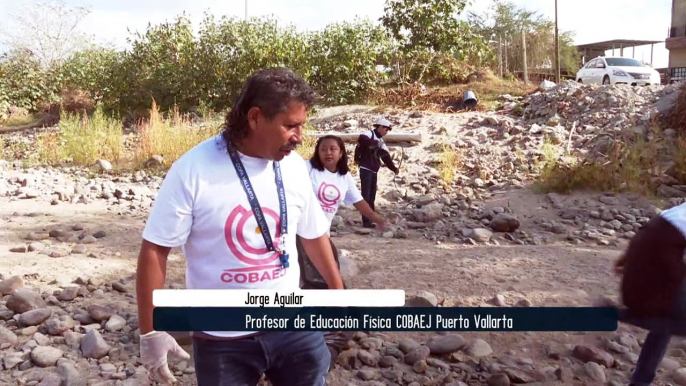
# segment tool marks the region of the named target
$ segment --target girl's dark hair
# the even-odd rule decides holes
[[[271,68],[258,71],[251,75],[245,84],[233,107],[227,115],[224,122],[222,136],[227,143],[237,144],[248,136],[248,111],[254,107],[259,107],[262,112],[268,119],[272,119],[278,114],[286,111],[291,103],[296,102],[302,103],[309,109],[316,101],[316,94],[303,78],[286,68]]]
[[[312,157],[310,158],[310,162],[313,168],[318,170],[322,172],[325,168],[319,156],[319,152],[320,146],[324,141],[330,139],[336,141],[336,142],[340,149],[341,155],[336,167],[336,172],[341,175],[346,175],[349,171],[348,161],[348,157],[346,149],[343,141],[340,137],[333,135],[325,135],[327,136],[320,137],[317,142]]]

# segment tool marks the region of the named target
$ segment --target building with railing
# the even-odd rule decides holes
[[[668,74],[671,82],[686,80],[686,0],[672,0],[671,25],[669,32],[668,37],[665,41],[665,46],[669,53]]]

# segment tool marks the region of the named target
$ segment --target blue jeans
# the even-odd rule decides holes
[[[682,336],[686,335],[686,287],[684,285],[675,305],[673,315],[666,318],[637,318],[627,322],[650,330],[642,347],[636,367],[632,375],[631,381],[631,385],[636,386],[649,386],[654,380],[656,373],[667,350],[672,335]]]
[[[321,332],[265,332],[255,336],[241,339],[220,341],[194,338],[193,343],[194,362],[198,386],[255,386],[264,373],[273,386],[325,386],[330,362],[330,353]]]

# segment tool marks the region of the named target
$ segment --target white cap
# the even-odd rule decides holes
[[[373,126],[384,126],[390,128],[388,129],[392,128],[392,125],[388,120],[381,118],[376,122],[377,123]]]

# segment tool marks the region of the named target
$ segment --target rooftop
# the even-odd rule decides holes
[[[626,48],[647,45],[653,44],[664,43],[664,40],[658,41],[642,40],[618,39],[606,41],[576,45],[577,49],[582,50],[601,50],[605,51],[610,50],[617,49],[621,47]]]

